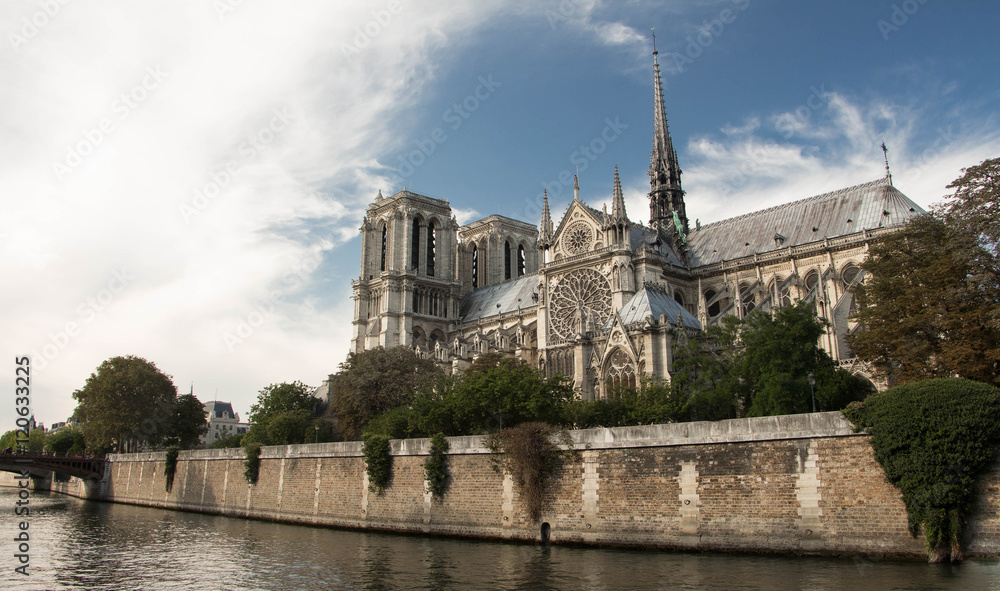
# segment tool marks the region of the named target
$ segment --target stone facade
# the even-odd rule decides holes
[[[669,132],[658,63],[654,52],[654,137],[650,163],[649,224],[633,222],[627,214],[617,167],[611,185],[611,211],[594,209],[581,200],[578,180],[574,182],[574,198],[556,226],[545,195],[539,227],[496,214],[460,227],[448,202],[404,190],[386,198],[379,193],[363,221],[361,276],[353,283],[355,306],[351,351],[403,345],[458,370],[483,353],[498,351],[517,356],[548,375],[566,374],[584,399],[602,398],[614,384],[636,384],[644,375],[670,379],[672,343],[681,331],[692,335],[728,315],[742,317],[755,309],[767,311],[806,299],[830,325],[820,344],[837,361],[863,375],[844,339],[855,327],[849,317],[853,298],[848,288],[864,278],[859,266],[871,241],[923,211],[891,184],[891,176],[758,212],[691,228],[687,215],[679,163]]]
[[[496,472],[480,437],[450,437],[447,463],[451,481],[440,500],[428,494],[422,468],[430,449],[429,440],[393,440],[392,482],[382,495],[369,491],[360,441],[263,448],[258,484],[245,482],[242,449],[181,451],[171,492],[165,491],[163,453],[112,455],[103,497],[109,501],[263,519],[363,529],[531,541],[539,539],[545,523],[551,542],[680,549],[926,557],[923,539],[910,536],[901,493],[886,480],[865,434],[856,434],[838,412],[749,419],[573,431],[562,464],[549,478],[539,521],[529,520],[510,476]],[[970,519],[965,548],[971,555],[1000,556],[1000,464],[981,479],[979,509]],[[75,478],[69,483],[52,483],[52,489],[82,496],[83,488]]]

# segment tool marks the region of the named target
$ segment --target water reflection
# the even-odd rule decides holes
[[[972,560],[958,567],[880,560],[873,558],[837,559],[680,553],[510,544],[356,532],[210,516],[159,509],[89,502],[54,494],[36,493],[31,500],[31,579],[11,574],[16,564],[11,550],[0,553],[6,589],[96,589],[313,590],[342,589],[393,590],[521,589],[542,590],[667,589],[698,590],[791,590],[892,589],[953,590],[1000,589],[1000,562]],[[12,508],[15,497],[9,489],[0,489],[0,503]],[[15,526],[10,512],[4,526],[4,539],[11,540]]]

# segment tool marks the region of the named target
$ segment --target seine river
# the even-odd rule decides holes
[[[696,590],[946,590],[1000,590],[1000,561],[969,561],[957,567],[900,561],[682,553],[513,544],[366,533],[273,523],[81,500],[52,493],[37,492],[31,496],[29,578],[16,573],[15,489],[0,488],[0,504],[3,508],[2,589],[77,589],[100,590],[170,589],[201,590],[318,590],[341,589],[400,590],[412,589],[451,590],[529,589],[534,590],[673,589]]]

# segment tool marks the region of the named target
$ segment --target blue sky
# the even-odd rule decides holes
[[[76,406],[70,395],[105,358],[132,353],[153,360],[185,392],[193,385],[198,398],[231,401],[244,416],[262,386],[295,379],[316,386],[347,356],[352,306],[350,281],[359,273],[360,219],[375,194],[407,189],[449,200],[462,223],[496,212],[537,224],[541,191],[548,186],[554,215],[560,216],[572,194],[561,181],[579,169],[582,199],[597,208],[610,199],[615,164],[620,168],[630,218],[646,221],[652,110],[651,28],[655,27],[671,131],[683,171],[689,217],[708,222],[878,178],[885,172],[879,143],[886,141],[896,187],[924,206],[940,201],[961,168],[1000,154],[1000,53],[995,34],[1000,8],[993,2],[940,0],[807,2],[755,0],[604,2],[592,0],[297,2],[234,0],[139,3],[6,1],[0,9],[0,125],[0,277],[0,323],[8,383],[13,384],[15,355],[32,354],[34,413],[46,424],[65,419]],[[15,407],[12,398],[0,407],[2,429],[13,428]]]

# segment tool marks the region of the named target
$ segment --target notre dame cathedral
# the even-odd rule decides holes
[[[767,311],[800,300],[813,301],[817,314],[829,323],[820,345],[844,366],[851,366],[854,358],[844,338],[853,330],[850,287],[864,278],[860,265],[870,242],[924,210],[891,185],[891,176],[691,229],[686,212],[680,168],[668,128],[657,55],[654,50],[654,136],[650,162],[649,225],[629,219],[616,166],[610,210],[598,211],[580,200],[578,183],[574,188],[574,199],[556,225],[545,197],[539,227],[496,214],[459,227],[448,202],[405,191],[385,198],[379,192],[363,220],[361,275],[353,284],[355,305],[352,353],[376,347],[406,346],[449,367],[460,370],[481,354],[497,351],[521,358],[547,375],[566,374],[584,400],[603,397],[614,384],[636,385],[641,376],[671,377],[673,341],[681,330],[693,335],[727,315],[744,316],[754,309]]]

